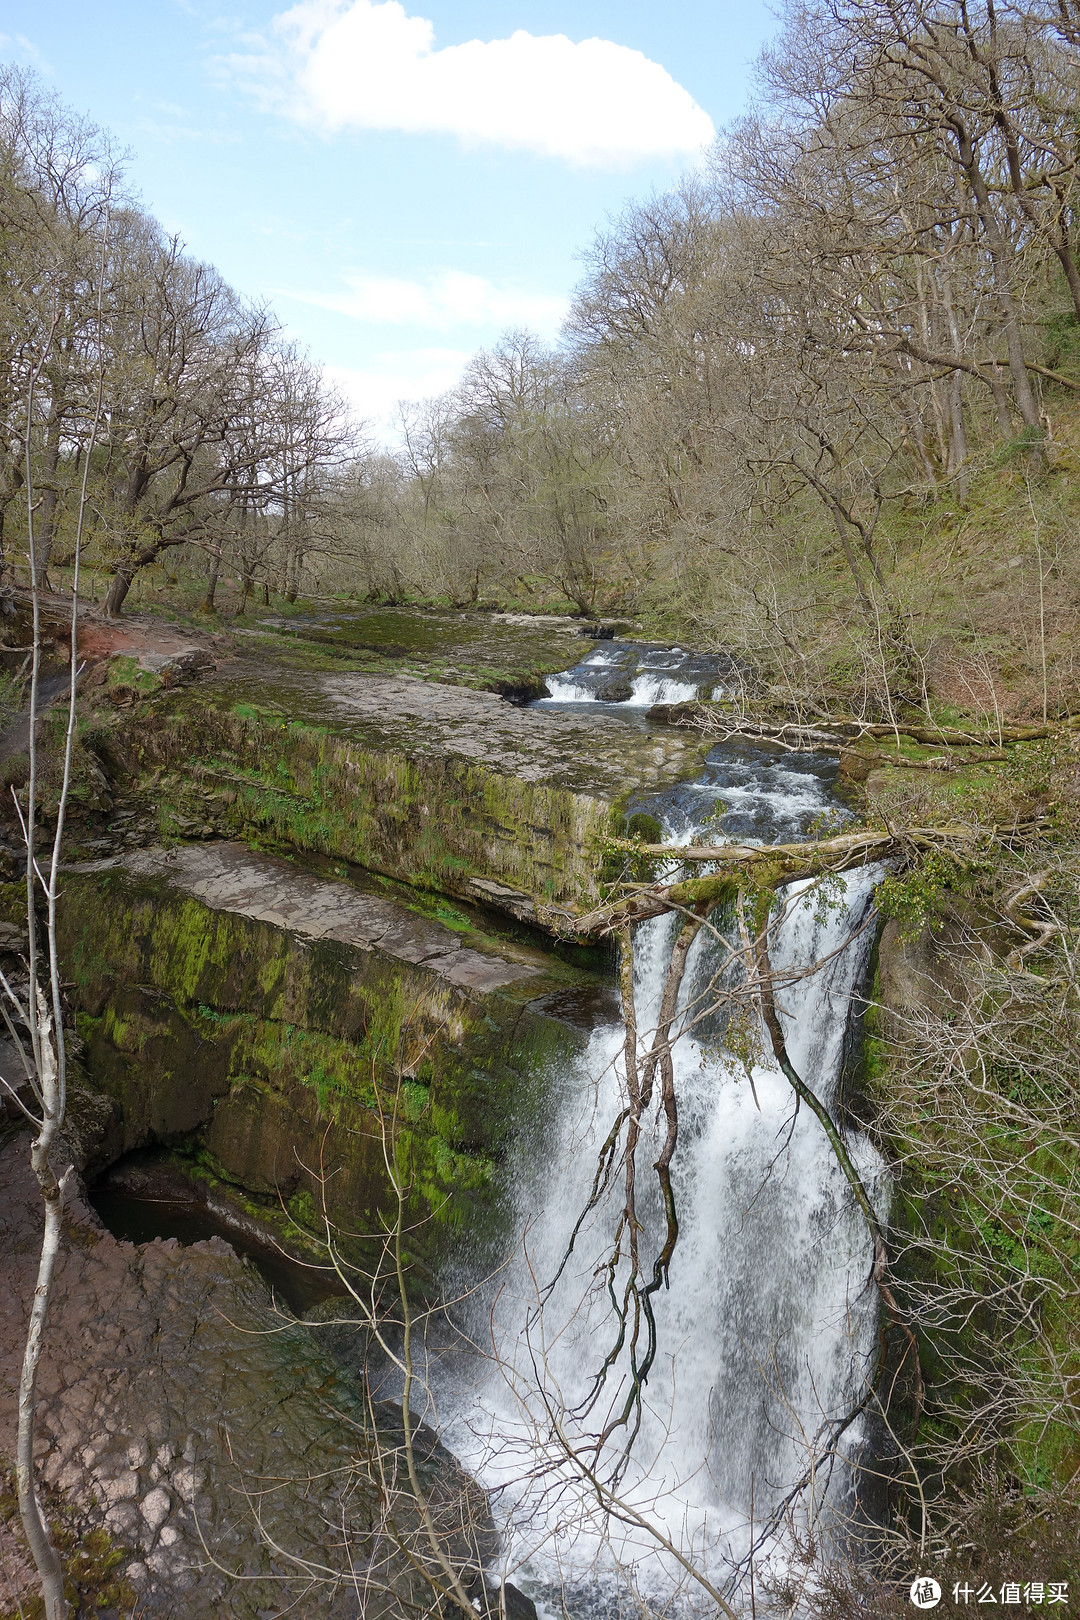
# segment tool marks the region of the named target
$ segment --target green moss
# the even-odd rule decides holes
[[[111,658],[108,662],[105,687],[114,700],[129,696],[140,699],[149,697],[162,690],[165,684],[160,674],[142,668],[133,656],[118,655]]]
[[[623,831],[625,837],[639,840],[644,843],[660,843],[662,839],[662,826],[655,816],[639,811],[628,816],[625,820]]]
[[[603,846],[620,823],[622,807],[632,796],[697,768],[706,738],[654,739],[644,752],[610,740],[594,759],[571,754],[548,771],[501,769],[499,732],[491,740],[491,766],[437,745],[437,732],[406,716],[337,718],[320,689],[271,677],[261,685],[270,695],[260,703],[254,675],[222,686],[211,682],[166,695],[157,704],[115,717],[115,732],[131,765],[130,781],[155,795],[164,837],[200,834],[205,826],[256,845],[316,853],[395,877],[424,892],[474,900],[473,878],[492,880],[543,903],[591,905],[599,900]]]
[[[965,1121],[962,1139],[947,1095],[963,1078],[929,1063],[911,1064],[904,1052],[905,1033],[919,1017],[908,1002],[921,973],[948,974],[944,939],[931,952],[923,942],[912,960],[919,971],[899,974],[902,1007],[883,1007],[882,977],[876,978],[865,1053],[865,1081],[900,1169],[890,1216],[893,1286],[902,1314],[910,1307],[926,1325],[918,1336],[927,1399],[914,1454],[927,1444],[957,1455],[954,1486],[974,1487],[964,1472],[965,1438],[971,1425],[983,1427],[987,1395],[1003,1378],[1017,1394],[1017,1408],[994,1435],[997,1467],[1029,1491],[1065,1488],[1080,1468],[1080,1436],[1063,1414],[1059,1391],[1080,1374],[1075,1308],[1080,1251],[1076,1214],[1080,1172],[1075,1147],[1056,1122],[1072,1094],[1064,1080],[1058,1097],[1048,1089],[1047,1053],[1040,1051],[1033,1071],[1022,1062],[1024,1027],[1001,1037],[1017,1056],[1005,1067],[993,1059],[994,1043],[984,1044],[973,1077],[975,1088],[958,1117]],[[988,1004],[965,1014],[960,992],[951,1017],[970,1017],[988,1027],[1017,1013],[987,990]],[[975,912],[942,882],[933,915],[960,911],[970,932]],[[913,1389],[889,1417],[901,1435],[915,1413]],[[925,980],[927,998],[941,997],[944,1017],[950,1017],[949,984],[934,977]],[[1001,880],[1015,886],[1015,874],[1007,869]]]
[[[352,667],[384,674],[401,674],[521,697],[545,695],[545,676],[563,670],[588,650],[588,644],[561,626],[510,624],[479,615],[427,612],[413,608],[346,607],[340,612],[314,612],[306,606],[288,622],[275,625],[264,620],[249,635],[248,642],[286,666],[301,670],[335,670]]]
[[[739,892],[739,879],[728,873],[717,873],[706,877],[689,879],[672,886],[670,892],[671,897],[677,904],[690,907],[727,908],[734,904]]]
[[[104,1611],[132,1613],[137,1604],[137,1594],[123,1573],[131,1559],[131,1549],[116,1542],[104,1528],[87,1529],[83,1505],[70,1502],[57,1489],[41,1484],[39,1488],[55,1547],[60,1554],[64,1575],[64,1593],[75,1614],[88,1615]],[[14,1479],[6,1466],[0,1469],[0,1525],[10,1546],[28,1560],[18,1509],[18,1500]],[[44,1620],[45,1608],[41,1593],[30,1591],[2,1613],[5,1620]]]
[[[519,994],[468,996],[425,968],[324,940],[300,946],[279,928],[232,913],[218,912],[159,883],[112,872],[70,875],[61,912],[61,951],[74,990],[90,1073],[117,1105],[122,1151],[152,1142],[203,1144],[223,1176],[270,1206],[296,1178],[315,1197],[311,1173],[325,1153],[333,1169],[328,1185],[335,1218],[346,1231],[375,1231],[392,1194],[383,1160],[382,1123],[388,1120],[394,1161],[409,1190],[410,1220],[424,1228],[426,1245],[436,1248],[447,1230],[493,1228],[506,1146],[526,1114],[540,1107],[547,1065],[578,1045],[570,1030],[522,1005]],[[532,978],[531,994],[541,993],[543,981]]]

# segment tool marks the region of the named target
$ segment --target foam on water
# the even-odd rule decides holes
[[[572,1234],[589,1200],[598,1154],[625,1100],[621,1026],[597,1029],[579,1066],[555,1079],[548,1128],[519,1153],[514,1194],[523,1244],[469,1323],[486,1356],[449,1358],[430,1372],[444,1439],[488,1489],[504,1535],[500,1567],[551,1616],[615,1616],[633,1586],[658,1610],[670,1604],[683,1571],[643,1522],[693,1557],[741,1610],[746,1600],[739,1565],[792,1486],[814,1465],[817,1484],[797,1502],[794,1526],[837,1510],[850,1486],[850,1464],[865,1436],[857,1419],[832,1446],[835,1425],[855,1403],[873,1359],[878,1299],[868,1283],[870,1239],[820,1123],[806,1106],[795,1112],[791,1089],[770,1058],[752,1066],[752,1080],[721,1044],[722,1027],[707,1021],[673,1047],[681,1135],[672,1173],[680,1226],[668,1287],[654,1296],[659,1351],[644,1391],[640,1429],[620,1478],[621,1517],[613,1517],[560,1448],[590,1444],[596,1477],[609,1475],[626,1440],[624,1429],[602,1444],[595,1439],[622,1405],[629,1386],[625,1352],[615,1355],[600,1397],[589,1407],[595,1376],[617,1338],[617,1321],[602,1279],[624,1193],[619,1180]],[[826,1104],[834,1103],[850,1004],[866,962],[870,930],[850,941],[869,905],[875,872],[844,877],[838,904],[825,909],[794,885],[772,961],[791,1061]],[[687,843],[721,797],[741,838],[748,823],[759,837],[797,836],[830,799],[810,762],[758,753],[716,757],[711,773],[661,806],[669,837]],[[654,1024],[678,918],[660,918],[639,926],[635,936],[635,998],[640,1031]],[[642,1248],[648,1273],[664,1225],[653,1165],[664,1133],[650,1118],[638,1158]],[[691,952],[681,1004],[695,1007],[722,966],[725,947],[703,930]],[[883,1165],[868,1141],[853,1133],[848,1146],[866,1184],[887,1196]],[[790,1525],[781,1519],[765,1536],[757,1557],[782,1570],[791,1556]],[[691,1586],[675,1604],[680,1613],[716,1612]],[[783,973],[817,962],[813,975],[783,988]]]
[[[639,674],[632,681],[632,695],[627,701],[629,705],[646,707],[658,704],[673,704],[691,701],[699,695],[698,683],[682,681],[657,674]]]
[[[574,668],[546,678],[548,695],[540,703],[563,704],[609,704],[632,709],[647,709],[659,704],[677,704],[701,698],[716,698],[724,693],[724,687],[717,684],[717,675],[735,667],[727,655],[688,652],[680,647],[666,648],[643,643],[613,642],[596,648]]]

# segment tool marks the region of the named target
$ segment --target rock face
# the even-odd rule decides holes
[[[422,661],[404,623],[365,622],[363,633],[331,624],[325,646],[287,657],[253,636],[254,657],[140,628],[86,625],[80,641],[101,660],[85,674],[79,748],[121,802],[85,844],[110,855],[65,870],[60,915],[62,969],[92,1090],[71,1111],[90,1176],[136,1149],[159,1147],[206,1191],[201,1207],[251,1236],[324,1261],[322,1211],[340,1229],[342,1250],[361,1267],[379,1250],[401,1186],[409,1285],[427,1290],[446,1250],[484,1270],[499,1237],[506,1149],[519,1131],[543,1121],[549,1074],[578,1060],[610,984],[536,943],[549,907],[589,906],[600,896],[605,839],[621,828],[626,801],[693,772],[704,749],[700,737],[519,709],[494,693],[534,693],[546,667],[565,667],[581,640],[541,625],[515,673],[486,666],[512,628],[444,626],[423,655],[442,680],[474,679],[483,690],[416,679],[400,662]],[[376,1419],[306,1327],[273,1316],[265,1288],[224,1243],[126,1245],[103,1233],[83,1208],[67,1232],[41,1385],[43,1477],[78,1544],[121,1548],[105,1606],[149,1616],[385,1616],[434,1612],[415,1491],[402,1491],[401,1414]],[[12,1452],[15,1384],[39,1218],[19,1141],[0,1164],[10,1195],[0,1234],[14,1273],[0,1315],[0,1453]],[[419,1438],[421,1487],[479,1612],[495,1612],[479,1568],[493,1550],[487,1506],[430,1433]],[[400,661],[380,674],[343,670],[340,652],[376,648]],[[16,919],[24,900],[15,880],[0,895],[0,917]],[[149,806],[170,848],[145,846]],[[510,1591],[522,1617],[533,1607]]]
[[[404,1473],[400,1413],[374,1425],[356,1384],[344,1376],[308,1328],[274,1313],[262,1282],[220,1239],[183,1249],[174,1240],[135,1247],[105,1235],[75,1197],[60,1260],[39,1383],[38,1452],[50,1510],[57,1506],[74,1574],[96,1548],[97,1579],[84,1588],[89,1602],[165,1620],[237,1620],[292,1611],[332,1620],[375,1619],[425,1611],[433,1592],[419,1570],[429,1558],[414,1497],[392,1485],[387,1496],[380,1482]],[[40,1235],[40,1202],[28,1168],[27,1138],[19,1135],[0,1150],[0,1236],[13,1284],[0,1299],[0,1452],[14,1455],[17,1380]],[[429,1431],[419,1431],[419,1478],[456,1564],[470,1580],[493,1543],[486,1503]],[[5,1610],[35,1588],[12,1521],[0,1523],[0,1604]],[[386,1530],[390,1518],[407,1554]]]
[[[549,964],[522,950],[512,956],[484,954],[462,944],[459,936],[443,924],[418,917],[392,901],[341,882],[329,882],[269,857],[257,855],[238,844],[212,844],[143,851],[129,855],[119,865],[138,879],[162,878],[170,887],[199,899],[212,911],[236,915],[284,929],[303,941],[330,940],[365,951],[376,951],[399,962],[422,966],[448,983],[484,994],[550,972]]]
[[[139,709],[102,743],[117,773],[150,787],[160,801],[164,831],[189,835],[205,826],[229,836],[256,837],[344,859],[426,889],[485,900],[518,916],[543,919],[544,906],[586,906],[598,900],[604,839],[619,828],[627,799],[669,784],[696,769],[706,745],[694,734],[651,732],[615,718],[602,724],[537,710],[525,711],[493,694],[402,677],[310,674],[238,660],[190,689],[160,697],[150,708]]]
[[[381,1106],[417,1220],[416,1253],[434,1255],[451,1233],[495,1231],[502,1154],[524,1113],[541,1113],[547,1066],[572,1060],[585,1039],[573,1022],[573,999],[597,992],[591,976],[527,945],[470,932],[463,913],[452,927],[350,883],[323,879],[235,844],[211,844],[145,851],[65,874],[60,946],[94,1083],[113,1101],[113,1115],[90,1164],[102,1166],[134,1148],[182,1141],[202,1153],[204,1170],[256,1201],[268,1219],[283,1219],[282,1200],[297,1231],[321,1230],[319,1164],[330,1172],[326,1207],[346,1230],[376,1232],[390,1194],[378,1111]]]

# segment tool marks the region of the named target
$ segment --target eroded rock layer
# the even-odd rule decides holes
[[[599,726],[571,716],[519,708],[496,695],[404,677],[300,672],[238,660],[209,679],[138,709],[100,739],[115,775],[145,786],[159,802],[163,832],[184,836],[203,829],[339,857],[423,888],[486,902],[542,923],[544,905],[585,905],[599,896],[605,838],[620,828],[625,803],[695,770],[705,749],[700,736],[674,731],[650,731],[614,718]]]
[[[479,933],[464,913],[449,911],[451,925],[349,882],[328,880],[234,843],[142,850],[67,873],[61,915],[61,945],[92,1077],[112,1102],[112,1118],[95,1151],[91,1168],[147,1145],[183,1142],[204,1170],[264,1206],[266,1219],[288,1216],[300,1230],[322,1230],[320,1166],[326,1167],[326,1210],[345,1230],[377,1233],[390,1196],[383,1137],[389,1136],[417,1218],[416,1252],[434,1254],[449,1231],[484,1232],[493,1218],[505,1145],[523,1114],[541,1110],[547,1067],[579,1050],[583,1036],[571,1023],[574,1001],[600,992],[594,977],[524,943]]]

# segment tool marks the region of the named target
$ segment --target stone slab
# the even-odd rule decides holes
[[[286,861],[255,853],[238,843],[225,842],[133,851],[116,862],[135,876],[160,878],[217,911],[227,911],[271,924],[308,940],[330,939],[365,950],[375,949],[400,961],[422,966],[451,983],[486,993],[542,973],[540,964],[507,960],[463,946],[453,931],[437,921],[421,918],[386,898],[368,894],[347,883],[323,880],[290,866]]]
[[[617,800],[666,785],[696,767],[704,751],[700,734],[647,728],[611,715],[573,715],[513,704],[495,694],[405,677],[346,674],[319,677],[318,686],[326,718],[344,728],[356,728],[383,747],[401,747],[413,757],[450,756],[523,781],[562,787],[600,799]]]
[[[101,743],[114,775],[159,798],[162,830],[169,835],[209,834],[300,849],[342,859],[425,890],[490,903],[520,919],[548,926],[551,908],[587,909],[599,901],[607,839],[621,829],[624,804],[696,774],[708,744],[699,734],[648,727],[610,716],[580,716],[516,705],[492,693],[398,676],[304,673],[237,659],[196,685],[134,710]]]
[[[585,1043],[580,1023],[560,1010],[559,992],[596,990],[598,977],[531,944],[488,931],[482,918],[449,908],[454,928],[382,893],[322,876],[235,843],[142,849],[65,869],[59,914],[61,958],[83,1042],[82,1062],[108,1108],[87,1163],[93,1173],[136,1148],[180,1145],[208,1158],[204,1168],[301,1232],[311,1230],[325,1192],[330,1217],[347,1233],[376,1233],[391,1195],[381,1135],[386,1117],[409,1182],[415,1249],[435,1258],[462,1227],[495,1241],[501,1229],[507,1148],[515,1135],[543,1114],[548,1076],[578,1059]],[[323,1188],[317,1166],[333,1165]]]

